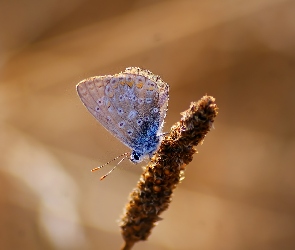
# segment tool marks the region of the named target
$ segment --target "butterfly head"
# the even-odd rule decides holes
[[[130,159],[130,161],[136,164],[137,163],[141,162],[143,160],[144,156],[143,154],[137,151],[132,151],[132,152],[129,159]]]

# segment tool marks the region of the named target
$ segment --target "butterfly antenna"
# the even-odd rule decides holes
[[[91,170],[91,172],[93,172],[102,168],[110,163],[123,156],[129,155],[128,154],[130,153],[124,153],[116,157],[110,161],[102,165]],[[122,158],[124,159],[126,157]]]
[[[102,180],[108,176],[121,162],[127,158],[130,153],[125,153],[120,156],[125,156],[117,163],[119,164],[117,164],[106,174],[101,177],[100,180]],[[116,158],[118,158],[117,156]]]
[[[102,165],[91,170],[91,172],[93,172],[100,169],[101,168],[102,168],[107,165],[119,158],[123,156],[123,157],[109,172],[100,178],[100,180],[102,180],[110,174],[121,162],[129,156],[130,156],[130,152],[126,153],[124,153],[116,157],[110,161]]]

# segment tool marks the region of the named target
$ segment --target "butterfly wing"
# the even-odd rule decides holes
[[[77,86],[78,95],[85,106],[89,111],[101,124],[104,127],[127,146],[133,150],[139,146],[142,137],[146,137],[152,134],[157,134],[161,129],[166,113],[168,102],[168,84],[164,83],[159,77],[154,75],[149,71],[136,68],[127,68],[125,72],[111,76],[101,76],[88,78],[80,82]]]
[[[168,107],[169,95],[169,85],[160,78],[160,76],[154,74],[150,71],[141,69],[137,67],[130,67],[125,70],[124,74],[125,73],[130,74],[140,79],[141,76],[145,78],[141,80],[144,82],[143,88],[140,92],[139,95],[145,100],[144,107],[143,111],[145,115],[151,114],[153,117],[153,119],[159,123],[159,130],[157,131],[160,136],[164,123],[164,121]],[[157,112],[154,108],[158,108]]]
[[[77,91],[80,98],[83,103],[88,110],[100,123],[103,127],[120,140],[124,136],[121,130],[122,129],[118,129],[118,122],[116,118],[115,112],[113,105],[111,104],[112,94],[110,90],[110,83],[112,79],[118,80],[118,78],[113,76],[95,76],[97,77],[92,77],[81,81],[77,86]],[[131,146],[126,144],[129,148]]]

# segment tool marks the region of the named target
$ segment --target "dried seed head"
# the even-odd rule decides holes
[[[191,162],[196,151],[194,147],[203,141],[206,135],[210,130],[213,124],[214,119],[217,114],[217,108],[214,97],[205,96],[196,103],[191,103],[190,108],[182,113],[182,119],[172,127],[169,135],[164,138],[158,150],[147,167],[145,169],[136,187],[130,195],[130,200],[126,207],[125,212],[121,220],[120,226],[122,230],[122,235],[125,241],[125,245],[122,249],[126,250],[131,249],[135,242],[142,240],[146,240],[150,234],[157,221],[162,220],[159,216],[162,212],[168,208],[174,190],[179,182],[184,179],[184,171],[188,163]]]

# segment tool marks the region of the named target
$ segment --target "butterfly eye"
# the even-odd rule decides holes
[[[141,158],[139,154],[133,151],[130,157],[130,159],[133,163],[137,163],[141,161],[141,159],[139,158]]]
[[[134,159],[134,160],[138,161],[139,160],[139,156],[136,154],[133,155]]]

